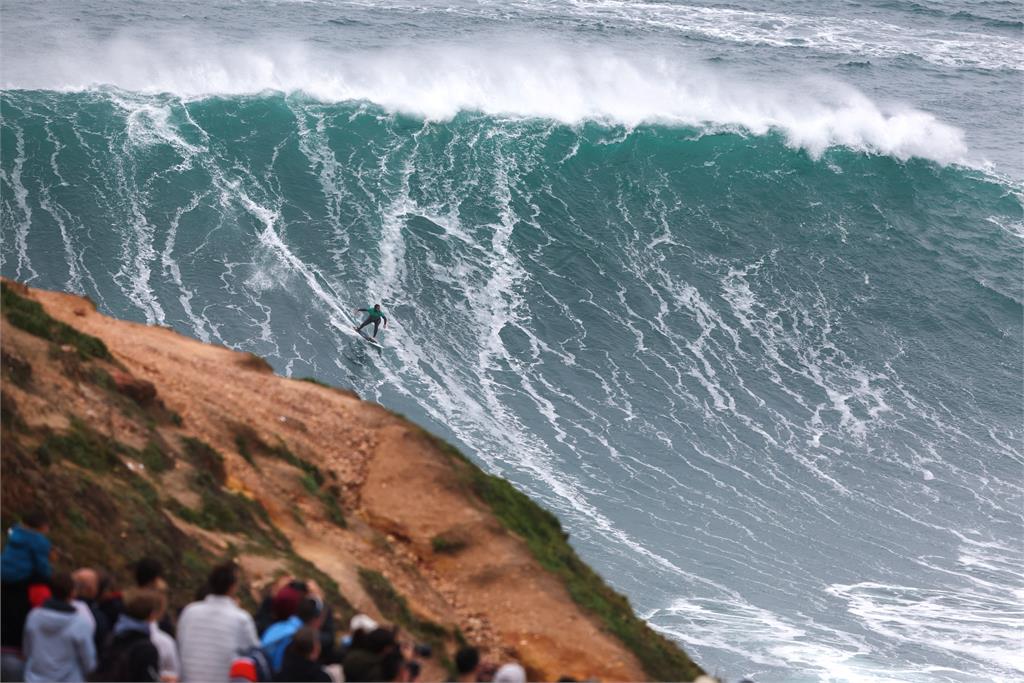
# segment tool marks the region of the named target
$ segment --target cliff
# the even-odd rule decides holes
[[[171,330],[117,320],[99,314],[87,299],[3,282],[2,361],[2,519],[5,529],[28,507],[44,507],[54,521],[52,533],[61,566],[99,565],[126,579],[128,565],[142,555],[154,555],[168,566],[174,606],[186,604],[214,561],[235,556],[251,589],[286,571],[318,580],[344,619],[359,610],[396,624],[448,654],[463,640],[480,646],[494,659],[517,658],[537,680],[565,676],[611,680],[690,680],[702,672],[682,651],[638,620],[625,598],[612,591],[572,550],[557,520],[503,480],[485,474],[453,448],[404,419],[345,390],[275,375],[263,359],[181,336]],[[444,653],[426,679],[446,676]]]

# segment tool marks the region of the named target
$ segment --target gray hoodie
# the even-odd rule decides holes
[[[24,629],[23,651],[25,659],[24,680],[28,683],[40,681],[81,682],[96,667],[96,655],[90,624],[69,603],[50,599],[41,606],[30,611]]]

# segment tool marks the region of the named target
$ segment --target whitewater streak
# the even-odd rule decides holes
[[[723,68],[693,62],[676,54],[562,46],[536,41],[477,46],[337,52],[285,40],[229,46],[210,38],[148,40],[120,38],[93,44],[80,43],[78,48],[31,69],[5,68],[4,89],[79,91],[105,87],[150,94],[170,93],[186,99],[260,94],[265,92],[302,93],[322,102],[367,101],[389,111],[435,121],[450,120],[463,110],[516,118],[542,118],[573,125],[588,121],[631,127],[647,122],[692,127],[710,132],[781,133],[790,145],[817,157],[835,145],[905,160],[914,157],[938,162],[977,165],[980,160],[969,160],[963,131],[926,112],[896,103],[880,105],[851,86],[830,78],[819,77],[794,83],[757,84]]]

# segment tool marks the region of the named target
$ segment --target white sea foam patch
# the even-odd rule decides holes
[[[991,676],[1006,676],[998,680],[1008,680],[1024,673],[1024,653],[1018,646],[1024,636],[1024,609],[1019,601],[1020,591],[959,590],[892,585],[870,582],[849,585],[831,585],[828,592],[847,601],[849,611],[874,632],[881,634],[893,641],[933,648],[963,656],[967,666],[973,668],[979,660],[989,663]]]
[[[77,90],[108,86],[143,93],[173,93],[187,98],[267,92],[303,93],[323,101],[370,101],[389,111],[446,121],[464,110],[491,115],[546,118],[569,124],[590,120],[629,126],[652,122],[759,133],[779,130],[791,144],[816,155],[835,145],[901,158],[920,157],[941,163],[966,162],[967,150],[962,130],[937,120],[932,114],[899,104],[881,106],[847,84],[821,78],[788,84],[758,85],[726,70],[692,63],[677,54],[589,48],[568,49],[547,43],[448,46],[414,49],[331,53],[305,44],[226,45],[209,39],[140,41],[123,38],[93,45],[78,40],[77,47],[42,63],[5,65],[5,87]]]

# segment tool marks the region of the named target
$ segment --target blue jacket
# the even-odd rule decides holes
[[[0,557],[0,580],[6,583],[25,581],[33,578],[42,581],[48,580],[51,575],[49,556],[51,544],[48,538],[41,533],[16,524],[10,531],[8,542]]]
[[[296,632],[302,628],[303,624],[299,618],[293,615],[286,620],[274,623],[265,631],[261,640],[261,645],[271,661],[272,668],[276,672],[280,671],[284,662],[284,655]]]
[[[31,610],[25,625],[23,644],[25,663],[24,680],[29,683],[40,681],[82,681],[96,667],[96,656],[91,624],[68,603],[54,600],[49,600],[40,607]]]

